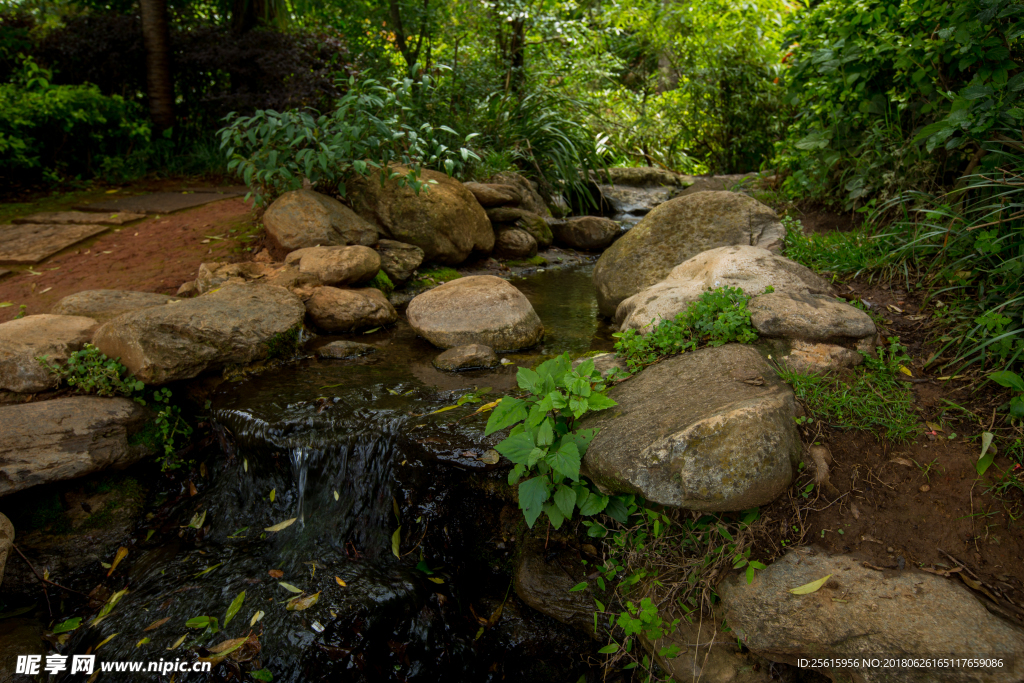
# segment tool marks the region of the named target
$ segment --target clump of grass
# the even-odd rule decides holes
[[[898,338],[892,337],[888,347],[879,347],[877,359],[866,356],[864,364],[856,369],[852,378],[843,378],[834,374],[820,375],[801,374],[782,367],[779,372],[781,378],[792,386],[797,397],[814,419],[841,429],[879,431],[889,440],[902,443],[912,440],[920,432],[917,417],[912,410],[913,396],[908,387],[897,379],[898,374],[910,359],[905,348],[899,342]]]

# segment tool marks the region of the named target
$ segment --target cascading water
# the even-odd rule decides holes
[[[267,669],[276,681],[488,681],[519,676],[531,680],[577,680],[591,644],[567,627],[507,601],[514,537],[504,528],[518,523],[518,510],[490,494],[506,475],[481,457],[496,439],[482,438],[486,415],[471,416],[473,403],[458,412],[437,412],[471,390],[490,387],[495,395],[514,387],[514,368],[445,375],[428,365],[436,352],[402,326],[377,341],[378,355],[350,361],[303,360],[216,390],[209,419],[219,439],[205,460],[208,475],[194,497],[186,494],[154,513],[135,548],[126,593],[110,614],[91,628],[78,629],[69,645],[72,654],[98,650],[106,661],[191,660],[223,640],[257,635],[259,647],[247,644],[243,661],[226,660],[210,674],[175,672],[174,681],[251,680],[254,669]],[[542,319],[560,324],[535,354],[587,351],[598,329],[588,271],[545,273],[523,286]],[[220,633],[185,626],[187,619],[216,617]],[[242,609],[225,625],[227,607],[244,591]],[[317,595],[316,603],[299,610],[289,599]],[[104,673],[102,680],[140,680],[139,675]],[[487,616],[503,615],[491,625]]]

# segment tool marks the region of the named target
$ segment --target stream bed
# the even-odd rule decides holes
[[[264,668],[275,681],[496,681],[520,677],[529,681],[575,681],[590,670],[586,660],[599,646],[580,633],[519,603],[511,587],[517,535],[525,527],[505,482],[506,470],[489,452],[498,436],[483,437],[487,414],[473,411],[515,387],[515,365],[455,374],[436,371],[430,362],[439,353],[400,320],[396,326],[358,339],[376,345],[378,353],[346,360],[300,359],[240,381],[220,383],[210,394],[209,423],[217,437],[201,458],[205,474],[194,496],[185,495],[153,512],[131,553],[126,593],[100,624],[74,632],[67,654],[97,651],[101,660],[192,660],[224,640],[256,635],[208,673],[165,673],[160,681],[267,680]],[[590,265],[540,273],[512,282],[526,294],[546,327],[543,344],[526,352],[500,355],[524,366],[567,351],[576,356],[613,346],[609,329],[599,321]],[[218,630],[186,627],[188,619],[216,617]],[[104,673],[101,680],[138,680],[138,675]],[[227,624],[228,608],[244,590],[244,601]],[[446,411],[465,395],[477,399]]]

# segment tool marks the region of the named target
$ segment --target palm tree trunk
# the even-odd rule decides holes
[[[162,131],[173,127],[175,122],[174,109],[174,90],[170,67],[170,45],[167,6],[167,0],[140,0],[142,27],[146,56],[147,85],[150,115],[157,130]]]

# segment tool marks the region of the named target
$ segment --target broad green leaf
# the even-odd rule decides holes
[[[568,591],[571,592],[576,592],[584,590],[588,588],[588,583],[585,581],[576,585]]]
[[[613,654],[618,652],[621,647],[617,644],[613,643],[603,647],[599,649],[598,653],[603,654]]]
[[[587,452],[590,444],[598,433],[596,428],[590,429],[581,429],[571,434],[567,434],[565,438],[570,439],[576,444],[581,457]]]
[[[485,429],[485,435],[489,435],[522,421],[527,418],[527,402],[516,398],[505,396],[491,413]]]
[[[609,398],[605,395],[600,393],[593,393],[588,400],[589,410],[593,412],[607,409],[619,405],[614,400]]]
[[[1000,371],[989,374],[989,378],[993,381],[1002,386],[1008,388],[1024,393],[1024,379],[1015,373],[1007,371]]]
[[[609,498],[601,493],[592,490],[583,502],[579,502],[580,514],[584,516],[593,516],[605,510],[609,502]]]
[[[525,464],[535,447],[532,434],[528,432],[521,432],[505,439],[495,446],[495,449],[513,463],[520,464]]]
[[[516,464],[512,470],[510,470],[508,477],[508,483],[510,486],[518,483],[527,470],[526,466],[522,464]]]
[[[815,592],[825,585],[825,584],[832,575],[831,573],[822,578],[812,582],[789,590],[792,594],[801,595],[810,594]]]
[[[234,599],[227,609],[224,619],[224,626],[226,627],[239,611],[243,604],[247,593],[243,590]]]
[[[532,428],[541,424],[545,419],[547,413],[553,409],[552,400],[552,395],[549,394],[540,401],[533,405],[530,411],[526,424]]]
[[[554,435],[554,421],[549,417],[540,422],[535,441],[537,446],[548,446],[553,443]]]
[[[575,491],[563,483],[557,486],[554,496],[554,502],[565,518],[571,518],[576,504],[577,495]]]
[[[549,453],[546,460],[554,469],[564,476],[574,481],[578,481],[579,479],[581,457],[575,442],[568,440],[563,440],[558,450]]]
[[[524,367],[520,367],[517,372],[517,383],[520,388],[534,393],[538,393],[535,389],[542,380],[538,372]]]
[[[543,476],[537,476],[520,483],[518,488],[519,506],[523,512],[528,524],[531,528],[543,509],[543,505],[548,499],[550,495],[550,485],[548,479]]]
[[[552,526],[556,530],[560,528],[565,519],[565,518],[557,506],[549,502],[543,505],[543,511],[547,514]]]
[[[987,470],[993,463],[996,452],[992,445],[994,434],[986,431],[982,435],[982,443],[980,456],[976,464],[976,470],[979,475],[984,475]]]
[[[69,632],[78,628],[82,621],[82,617],[75,617],[66,620],[53,628],[52,633],[57,634]]]
[[[604,510],[604,512],[617,521],[624,524],[628,522],[629,514],[628,510],[623,501],[621,496],[614,496],[608,499],[608,503]]]
[[[535,448],[531,450],[526,463],[527,468],[531,468],[544,458],[547,453],[547,449]]]

